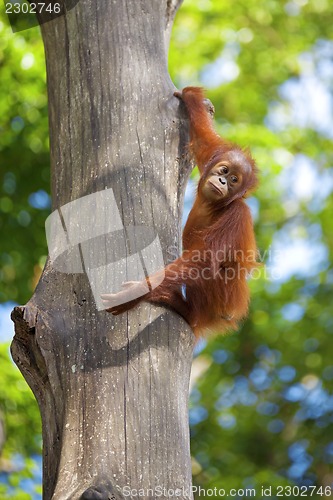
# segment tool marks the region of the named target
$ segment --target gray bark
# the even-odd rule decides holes
[[[13,310],[16,334],[12,344],[13,357],[36,396],[42,416],[43,436],[43,498],[48,500],[120,498],[124,487],[146,490],[145,497],[154,498],[154,489],[158,487],[168,490],[183,489],[188,493],[191,487],[188,417],[188,390],[193,342],[193,336],[187,324],[173,312],[144,303],[129,313],[116,318],[96,308],[86,273],[60,273],[48,262],[34,295],[27,305]],[[167,248],[180,246],[180,217],[185,183],[189,172],[189,164],[184,154],[187,136],[186,121],[179,113],[179,103],[173,96],[174,87],[167,72],[167,50],[174,15],[180,0],[81,0],[65,15],[42,25],[48,81],[53,210],[89,194],[112,187],[125,226],[142,224],[155,228],[160,238],[167,262]]]

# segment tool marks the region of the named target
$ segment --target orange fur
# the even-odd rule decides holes
[[[212,120],[203,101],[204,97],[203,89],[195,87],[187,87],[180,93],[174,93],[186,106],[190,122],[190,149],[197,164],[201,175],[196,198],[183,232],[183,252],[181,257],[166,266],[164,281],[143,297],[109,309],[114,314],[119,314],[128,310],[143,300],[154,303],[160,303],[169,306],[183,316],[198,336],[207,331],[220,332],[237,328],[238,323],[247,315],[249,300],[249,292],[247,282],[248,275],[257,265],[256,260],[257,252],[252,220],[250,211],[243,198],[245,194],[254,189],[257,184],[257,169],[254,161],[248,152],[235,145],[224,140],[215,132]],[[234,159],[239,172],[246,165],[249,173],[245,174],[239,187],[226,197],[216,202],[207,201],[202,192],[202,187],[213,168],[228,156]]]

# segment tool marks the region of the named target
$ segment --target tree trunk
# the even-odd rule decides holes
[[[125,228],[132,226],[156,228],[166,262],[180,245],[180,217],[184,188],[189,171],[189,163],[183,154],[187,137],[186,121],[179,113],[179,103],[173,96],[174,87],[167,72],[167,51],[173,18],[181,0],[80,0],[67,14],[42,25],[48,80],[53,211],[63,226],[69,249],[62,263],[48,262],[33,297],[25,307],[16,308],[12,314],[16,332],[12,345],[12,355],[38,400],[43,424],[43,499],[103,499],[135,497],[133,489],[140,490],[144,498],[176,496],[171,490],[182,489],[179,498],[191,497],[191,470],[188,422],[188,389],[193,343],[193,336],[187,324],[173,312],[144,303],[129,313],[115,318],[98,307],[98,293],[108,282],[105,277],[111,275],[100,266],[92,279],[91,265],[102,242],[96,236],[87,248],[80,244],[85,228],[98,228],[102,217],[104,226],[117,225],[118,217]],[[96,193],[102,197],[93,199],[90,205],[66,220],[68,205]],[[121,238],[102,236],[106,254],[122,248]],[[111,189],[118,212],[113,214],[100,202]],[[71,240],[75,226],[79,233],[76,240]],[[137,251],[141,251],[144,245],[139,241]]]

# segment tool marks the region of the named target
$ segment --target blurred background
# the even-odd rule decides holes
[[[204,85],[216,109],[216,125],[222,135],[250,148],[261,169],[261,187],[248,201],[254,217],[261,260],[266,264],[251,280],[252,299],[250,316],[238,333],[201,342],[197,345],[193,369],[190,415],[194,484],[206,488],[243,489],[256,487],[259,495],[261,486],[317,486],[312,498],[328,498],[333,481],[333,278],[332,260],[333,244],[333,10],[330,0],[252,0],[233,2],[222,0],[185,0],[176,18],[170,49],[170,73],[178,89],[188,85]],[[50,211],[47,103],[43,48],[38,27],[14,34],[2,10],[0,16],[0,430],[0,499],[41,500],[41,430],[38,409],[31,392],[9,357],[9,344],[14,331],[9,315],[14,305],[26,303],[32,295],[46,258],[45,220]],[[194,172],[187,191],[185,214],[191,206],[196,176]]]

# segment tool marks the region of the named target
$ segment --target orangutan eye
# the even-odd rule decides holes
[[[229,173],[228,172],[228,167],[224,166],[222,168],[222,172],[225,174]]]
[[[238,180],[237,176],[232,176],[231,179],[232,184],[233,183],[237,183],[238,181]]]

